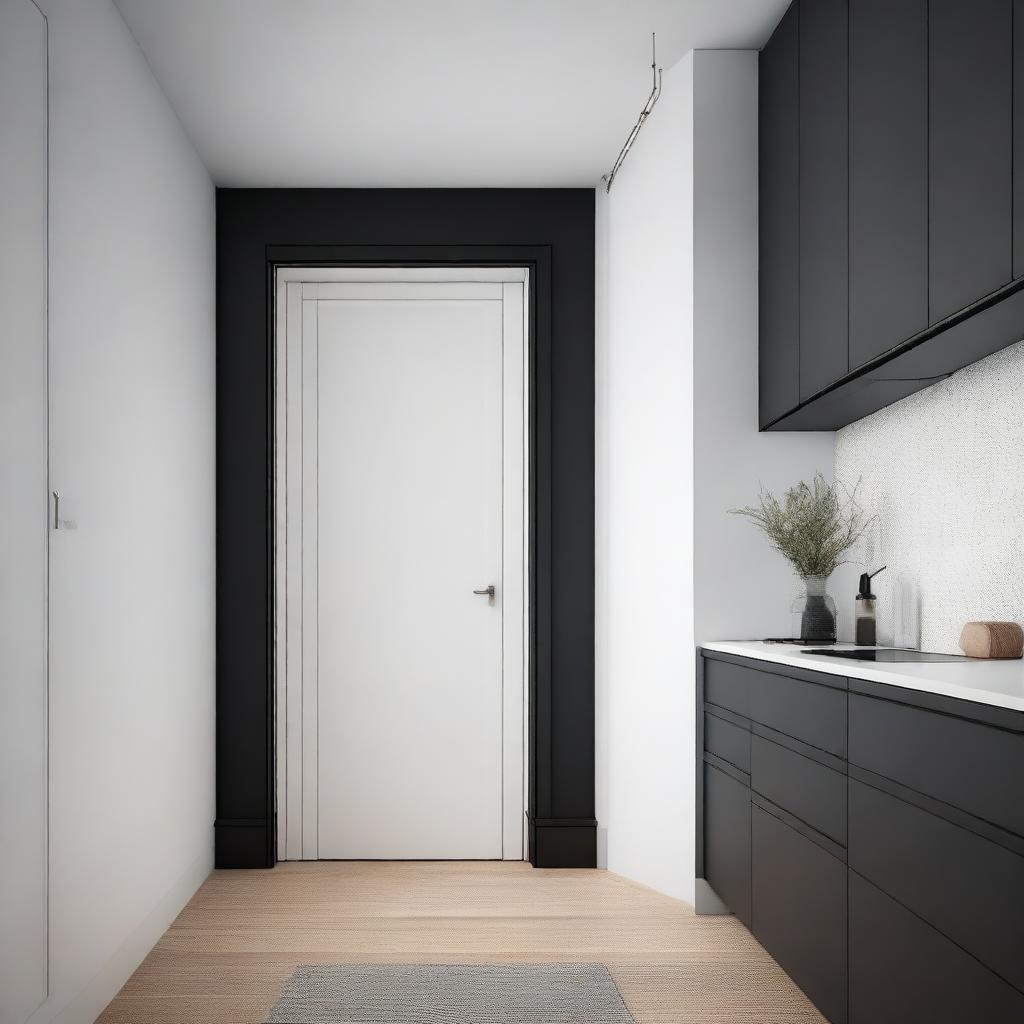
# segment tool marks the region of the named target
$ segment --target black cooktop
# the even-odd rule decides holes
[[[841,649],[817,648],[815,649],[802,649],[800,653],[850,659],[859,661],[896,663],[901,662],[956,662],[972,660],[965,656],[933,653],[907,649]]]

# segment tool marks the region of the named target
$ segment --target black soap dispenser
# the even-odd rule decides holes
[[[855,601],[855,645],[860,646],[876,646],[876,597],[871,591],[871,581],[874,576],[882,572],[888,566],[884,566],[870,574],[865,573],[860,576],[859,592]]]

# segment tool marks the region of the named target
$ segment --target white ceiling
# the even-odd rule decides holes
[[[608,170],[650,90],[650,32],[657,31],[659,64],[668,68],[691,48],[760,48],[789,0],[115,0],[217,184],[248,187],[591,186]]]

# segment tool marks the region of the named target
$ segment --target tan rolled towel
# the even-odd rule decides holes
[[[959,645],[966,655],[973,658],[994,659],[1020,659],[1024,653],[1024,630],[1018,623],[985,621],[986,622],[968,622],[964,627],[960,638]]]

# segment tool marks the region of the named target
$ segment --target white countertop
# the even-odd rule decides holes
[[[803,654],[799,645],[768,644],[760,641],[720,641],[701,644],[703,649],[826,673],[855,678],[948,696],[1024,712],[1024,660],[989,660],[975,659],[961,662],[905,663],[875,663]],[[852,648],[851,644],[836,644],[835,649]]]

